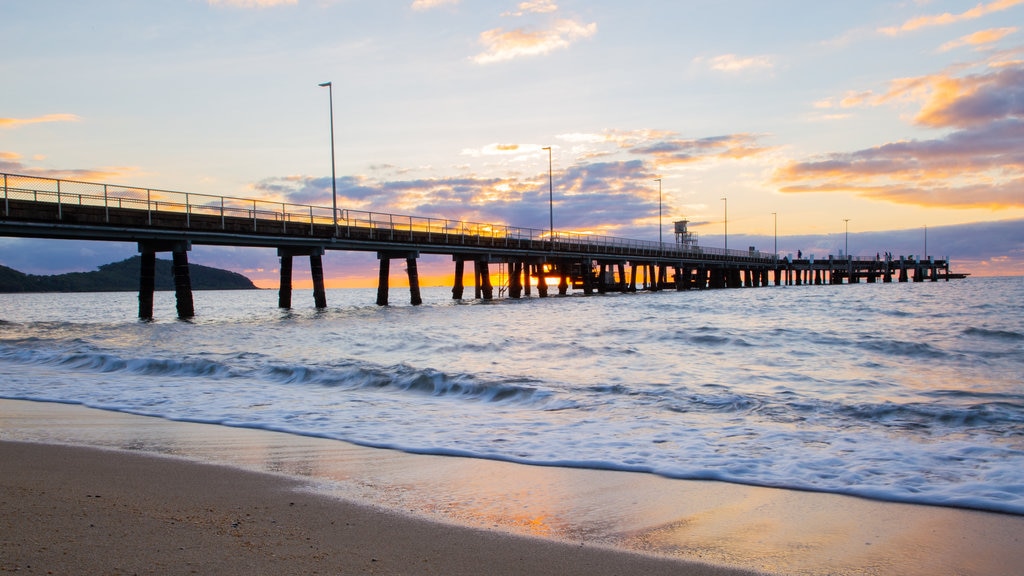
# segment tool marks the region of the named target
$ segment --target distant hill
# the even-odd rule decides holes
[[[93,292],[138,291],[140,282],[141,256],[135,256],[125,260],[100,266],[97,271],[71,273],[56,275],[31,275],[0,265],[0,293],[27,292]],[[250,279],[238,273],[195,264],[189,264],[190,277],[193,290],[224,290],[257,289]],[[156,259],[155,289],[159,291],[169,291],[174,289],[172,267],[172,260]]]

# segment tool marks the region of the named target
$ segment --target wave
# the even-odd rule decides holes
[[[971,327],[963,330],[962,333],[965,336],[971,336],[997,340],[1006,341],[1024,341],[1024,334],[1018,332],[1006,330],[993,330]]]
[[[174,359],[160,358],[127,358],[106,352],[96,351],[27,348],[0,344],[0,360],[26,365],[47,365],[70,371],[110,374],[119,372],[136,375],[185,378],[200,378],[206,380],[247,379],[272,385],[309,385],[357,390],[388,390],[485,402],[527,404],[546,409],[564,409],[572,404],[554,399],[551,391],[543,389],[539,382],[524,378],[488,378],[466,373],[450,373],[428,368],[417,368],[403,364],[388,367],[358,362],[345,362],[330,366],[312,366],[301,364],[266,364],[266,358],[258,354],[246,353],[229,356],[222,360],[199,358]],[[256,362],[256,366],[234,365],[235,360],[244,364]]]
[[[757,394],[743,394],[723,390],[717,393],[666,392],[661,395],[664,410],[679,413],[710,414],[744,414],[765,419],[772,422],[788,424],[822,419],[846,421],[849,427],[880,427],[894,431],[913,431],[940,430],[944,432],[971,430],[1006,436],[1024,436],[1024,394],[974,393],[957,391],[924,393],[935,401],[908,402],[875,402],[847,403],[800,396],[794,393]],[[632,394],[619,386],[604,388],[607,393],[621,395]]]
[[[854,346],[869,351],[886,355],[903,356],[921,359],[949,358],[950,354],[927,343],[887,339],[871,339],[869,340],[856,342]]]

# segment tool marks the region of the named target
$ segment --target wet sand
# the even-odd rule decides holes
[[[788,574],[1014,574],[1024,572],[1024,517],[947,508],[876,502],[850,497],[706,482],[673,480],[645,474],[529,466],[475,459],[416,455],[271,432],[164,420],[57,404],[0,400],[0,570],[29,573],[418,574],[739,574],[752,571]]]

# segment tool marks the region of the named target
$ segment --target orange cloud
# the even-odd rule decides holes
[[[551,0],[529,0],[519,3],[517,12],[506,12],[501,16],[514,16],[518,17],[530,13],[551,13],[558,10],[558,6]]]
[[[498,28],[482,32],[479,39],[486,49],[472,59],[479,64],[487,64],[504,61],[526,56],[537,56],[568,47],[576,41],[593,36],[597,31],[597,23],[582,24],[573,20],[563,19],[555,22],[551,28],[533,32],[520,29],[508,31]]]
[[[7,151],[0,151],[0,172],[10,173],[31,176],[93,182],[104,182],[127,181],[134,177],[138,177],[141,173],[137,167],[108,167],[97,169],[51,169],[35,167],[27,165],[22,161],[23,157],[18,153]]]
[[[979,73],[955,76],[948,72],[894,81],[888,93],[881,97],[864,99],[874,104],[895,100],[910,100],[921,105],[913,123],[926,127],[956,130],[933,139],[900,141],[858,151],[834,153],[788,164],[775,171],[774,180],[783,192],[846,192],[896,203],[946,207],[999,209],[1024,207],[1024,63],[1002,63]]]
[[[726,54],[706,59],[702,58],[695,59],[695,62],[700,63],[707,62],[708,67],[712,70],[729,73],[750,70],[769,70],[774,68],[774,59],[770,56],[764,55],[743,57],[732,54]]]
[[[983,47],[994,43],[1011,34],[1016,33],[1018,29],[1015,27],[1007,27],[1003,28],[997,28],[979,31],[969,35],[964,36],[956,40],[945,43],[939,48],[939,52],[946,52],[964,46],[972,46]]]
[[[656,167],[663,168],[670,166],[719,159],[743,159],[759,155],[772,150],[772,148],[761,146],[756,135],[748,134],[734,134],[722,136],[697,139],[662,138],[629,147],[632,153],[652,156]]]
[[[1007,65],[986,73],[955,77],[943,74],[905,80],[895,84],[888,97],[898,97],[902,94],[908,94],[924,100],[921,110],[914,119],[917,124],[934,127],[964,127],[978,125],[1009,116],[1024,117],[1024,65],[1011,66]]]
[[[957,14],[945,13],[937,15],[922,16],[913,18],[896,27],[887,27],[879,29],[880,33],[892,36],[928,27],[947,25],[959,22],[976,19],[997,12],[1003,11],[1023,3],[1024,0],[996,0],[987,4],[979,4],[970,10]]]
[[[0,118],[0,128],[16,128],[22,126],[31,124],[57,122],[76,122],[81,119],[73,114],[49,114],[43,116],[32,118]]]

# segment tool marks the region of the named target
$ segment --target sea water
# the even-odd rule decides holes
[[[310,292],[296,291],[291,311],[277,309],[277,291],[196,292],[194,320],[175,320],[173,293],[157,293],[155,322],[138,321],[136,293],[0,295],[0,397],[69,403],[165,418],[280,431],[418,453],[467,456],[524,463],[647,472],[675,478],[705,479],[1024,514],[1024,277],[914,283],[802,286],[537,298],[452,301],[449,288],[424,288],[422,307],[403,303],[404,290],[392,289],[393,306],[377,307],[373,290],[328,290],[328,309],[315,310]]]

